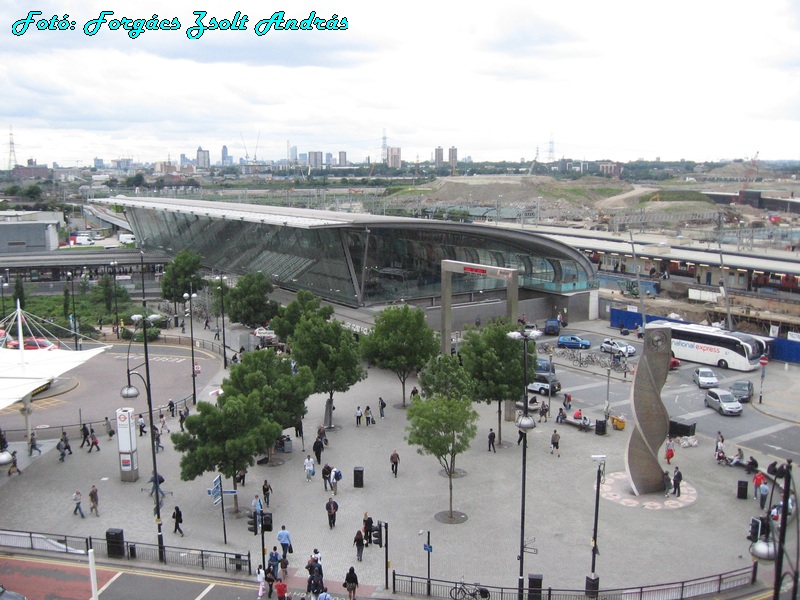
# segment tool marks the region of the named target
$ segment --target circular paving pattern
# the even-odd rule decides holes
[[[626,507],[637,508],[643,508],[652,510],[677,509],[693,505],[697,500],[697,490],[684,479],[681,486],[681,497],[670,494],[667,498],[663,493],[655,493],[638,496],[633,494],[626,472],[606,473],[605,480],[601,485],[600,495],[603,499],[611,501]]]
[[[461,524],[467,521],[468,517],[466,514],[459,511],[453,511],[451,514],[450,511],[442,511],[437,513],[436,513],[434,517],[436,521],[445,524]]]

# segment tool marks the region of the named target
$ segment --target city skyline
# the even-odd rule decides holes
[[[411,1],[394,5],[365,5],[354,0],[341,0],[322,6],[301,0],[286,6],[268,6],[248,0],[232,7],[217,3],[203,7],[181,0],[168,5],[89,1],[76,7],[48,0],[31,10],[0,0],[0,63],[2,166],[8,161],[8,130],[13,129],[17,161],[87,167],[95,157],[153,163],[194,153],[198,146],[211,151],[211,164],[218,163],[223,144],[234,159],[257,156],[273,162],[287,157],[287,140],[303,152],[346,153],[349,163],[380,162],[384,145],[401,149],[404,163],[433,161],[436,147],[452,148],[478,162],[570,158],[576,160],[707,160],[759,158],[765,160],[800,159],[800,78],[798,74],[800,8],[787,0],[758,5],[742,1],[674,2],[667,6],[621,0],[600,4],[583,0],[564,5],[503,0],[491,6]],[[265,24],[278,10],[301,23],[312,14],[330,21],[335,13],[338,29],[264,32]],[[200,21],[208,25],[212,16],[248,29],[205,31],[197,40],[187,37],[200,9],[208,12]],[[125,31],[108,28],[114,18],[148,19],[157,14],[160,30]],[[20,36],[29,10],[42,11]],[[50,31],[37,29],[35,19],[56,23]],[[75,22],[74,29],[58,30],[58,21]],[[164,29],[175,18],[181,23],[176,30]]]

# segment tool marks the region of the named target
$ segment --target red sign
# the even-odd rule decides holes
[[[762,355],[759,360],[760,365],[762,366],[766,366],[768,363],[768,358],[765,356],[767,355]]]
[[[470,267],[465,266],[464,268],[463,266],[463,272],[466,273],[470,273],[474,274],[485,275],[487,274],[487,270],[478,268]]]

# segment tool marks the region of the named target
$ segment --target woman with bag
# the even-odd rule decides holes
[[[351,566],[348,572],[345,577],[344,586],[347,590],[349,595],[349,600],[356,600],[356,592],[358,585],[358,578],[353,566]]]
[[[357,550],[357,561],[361,562],[362,560],[364,545],[365,545],[364,540],[364,536],[361,530],[357,530],[353,543]]]
[[[674,456],[675,452],[674,451],[674,443],[672,437],[670,436],[666,444],[665,456],[667,464],[669,465],[671,464],[671,460]]]

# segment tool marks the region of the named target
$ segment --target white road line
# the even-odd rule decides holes
[[[196,600],[200,600],[206,596],[215,586],[215,584],[210,584],[200,595],[196,597]]]
[[[790,423],[777,423],[777,424],[747,433],[732,439],[731,442],[735,445],[751,440],[755,438],[764,436],[793,427],[794,425]]]
[[[120,577],[123,573],[122,571],[118,571],[109,581],[98,590],[98,596],[103,593],[106,589]]]
[[[578,391],[595,388],[603,386],[604,387],[608,384],[605,380],[601,382],[595,382],[578,386],[574,386],[568,387],[563,388],[562,392],[572,393]]]
[[[674,418],[682,419],[686,420],[704,416],[707,416],[711,414],[718,414],[717,411],[710,408],[705,408],[705,409],[698,411],[690,413],[686,413],[682,415],[678,415]]]

